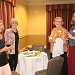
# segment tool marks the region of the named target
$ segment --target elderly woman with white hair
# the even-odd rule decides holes
[[[2,33],[3,33],[4,27],[4,26],[1,20],[0,21],[0,75],[12,75],[11,72],[11,70],[8,62],[7,55],[7,51],[11,49],[11,46],[7,47],[6,45],[5,47],[5,39]]]
[[[9,57],[8,58],[9,63],[11,70],[11,71],[15,71],[17,65],[18,59],[18,55],[19,41],[19,33],[17,29],[18,23],[18,21],[14,18],[12,18],[10,22],[10,26],[11,26],[8,30],[7,28],[4,35],[5,37],[5,43],[7,46],[11,45],[12,47],[13,48],[9,51],[8,52]]]
[[[67,34],[68,32],[63,26],[64,23],[62,18],[60,17],[56,17],[53,22],[53,23],[55,26],[56,27],[52,29],[51,34],[49,37],[49,41],[51,46],[50,47],[50,53],[51,57],[50,58],[57,56],[62,56],[64,58],[64,62],[62,67],[61,74],[59,75],[68,75],[68,70],[67,57],[68,46],[68,42],[67,38],[68,40]]]

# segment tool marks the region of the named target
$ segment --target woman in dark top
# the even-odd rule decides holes
[[[1,20],[0,21],[0,75],[11,75],[11,72],[8,62],[6,50],[7,51],[11,49],[11,46],[7,47],[6,45],[5,47],[5,40],[2,34],[2,32],[4,28],[4,26]]]
[[[12,46],[12,50],[10,51],[8,51],[9,57],[9,59],[8,59],[11,70],[12,72],[14,70],[15,71],[17,65],[18,59],[18,53],[19,49],[18,51],[19,45],[19,34],[17,29],[18,23],[18,21],[14,18],[12,18],[10,24],[11,26],[12,27],[6,30],[4,35],[5,37],[5,43],[6,45],[9,44]]]

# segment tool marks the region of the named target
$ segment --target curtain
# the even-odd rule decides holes
[[[62,17],[64,22],[63,28],[64,26],[68,31],[71,27],[71,23],[70,25],[71,21],[71,19],[73,11],[73,4],[59,4],[57,5],[46,5],[46,14],[47,18],[46,25],[46,48],[50,48],[50,43],[48,41],[48,37],[51,33],[51,31],[55,26],[54,24],[53,26],[53,21],[55,17]]]
[[[10,28],[10,19],[15,17],[14,10],[15,5],[16,7],[16,0],[1,0],[0,3],[0,19],[3,21],[5,29]]]

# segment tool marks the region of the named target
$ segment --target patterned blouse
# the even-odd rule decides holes
[[[56,40],[54,39],[59,38],[63,39],[64,43],[64,52],[67,52],[68,48],[68,43],[67,38],[68,40],[67,36],[67,32],[69,32],[64,28],[62,26],[61,30],[59,30],[56,28],[54,28],[51,32],[50,38],[51,37],[52,37],[52,39]],[[49,44],[51,45],[50,47],[50,51],[52,54],[53,50],[53,43]]]
[[[9,54],[15,54],[15,35],[12,29],[10,28],[6,30],[4,35],[5,39],[5,44],[8,45],[6,44],[11,44],[12,48],[11,52],[9,49]],[[18,43],[18,50],[19,48],[19,41]],[[17,30],[17,32],[18,32],[18,31]],[[19,34],[18,33],[18,35],[19,35]]]

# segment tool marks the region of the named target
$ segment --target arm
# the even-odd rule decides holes
[[[7,51],[11,49],[11,46],[9,47],[6,46],[0,50],[0,54],[1,53],[5,51]]]
[[[75,39],[74,35],[73,37],[70,33],[66,34],[68,35],[68,38],[73,39]]]
[[[4,34],[5,40],[5,45],[8,43],[9,39],[10,35],[9,37],[9,31],[7,29]]]
[[[50,43],[54,43],[56,41],[50,36],[48,40]]]
[[[55,31],[54,28],[51,32],[51,34],[48,38],[49,43],[54,43],[56,38],[55,33]]]

